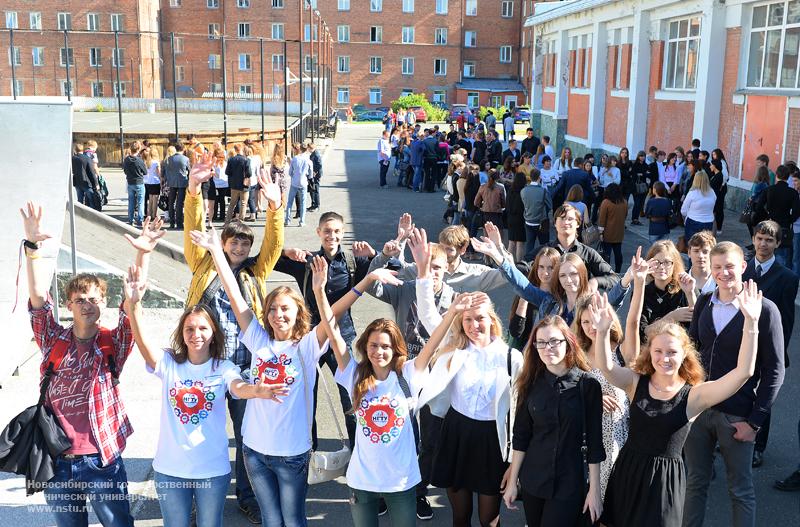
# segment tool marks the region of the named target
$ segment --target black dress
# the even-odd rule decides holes
[[[654,280],[645,286],[645,292],[643,304],[642,314],[640,318],[640,339],[644,340],[646,328],[650,325],[678,308],[688,306],[688,302],[684,292],[680,289],[675,293],[671,293],[666,290],[662,290],[657,287]]]
[[[664,401],[652,398],[649,393],[649,376],[640,376],[630,411],[630,426],[628,438],[617,459],[609,480],[601,522],[610,527],[679,527],[682,521],[686,484],[686,475],[681,453],[691,425],[687,418],[686,411],[690,385],[684,385],[672,399]]]
[[[506,205],[508,237],[509,241],[522,242],[526,242],[526,234],[524,216],[524,206],[521,199],[520,192],[509,188],[507,195]]]

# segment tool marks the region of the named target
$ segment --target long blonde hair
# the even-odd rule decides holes
[[[694,174],[693,181],[692,185],[690,190],[698,189],[704,195],[708,195],[712,191],[709,178],[705,170],[699,170]]]
[[[273,150],[271,161],[271,166],[278,168],[283,168],[285,164],[286,160],[286,155],[283,142],[282,140],[275,143]]]
[[[450,351],[466,349],[471,342],[469,338],[466,334],[463,327],[463,319],[464,313],[460,312],[456,316],[451,326],[449,339],[442,349],[442,354]],[[496,313],[492,304],[490,303],[487,314],[491,320],[490,335],[493,337],[498,337],[502,338],[503,334],[503,326],[501,321]]]

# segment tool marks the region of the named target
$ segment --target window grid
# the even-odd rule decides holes
[[[434,41],[436,45],[447,45],[447,28],[435,28],[435,37]]]
[[[402,29],[402,44],[410,44],[414,43],[415,37],[415,28],[412,26],[403,26]]]
[[[271,38],[275,40],[284,40],[284,23],[273,23],[271,27]]]
[[[5,27],[8,29],[18,29],[18,19],[16,11],[7,11],[5,14]]]
[[[242,39],[250,37],[250,23],[239,23],[237,28],[237,32],[238,38]]]
[[[94,47],[89,49],[89,65],[92,67],[101,67],[101,49]]]
[[[121,32],[123,31],[123,18],[124,18],[122,14],[111,14],[110,16],[111,30]]]
[[[241,71],[250,71],[252,66],[251,62],[251,58],[250,54],[240,53],[238,56],[238,69]]]
[[[382,0],[370,0],[370,11],[373,12],[381,12],[382,10],[382,4],[383,4]]]
[[[370,57],[370,74],[382,74],[382,57]]]
[[[412,75],[414,72],[414,57],[403,57],[401,60],[401,73],[405,75]]]
[[[284,71],[284,58],[283,54],[273,54],[271,59],[272,67],[272,71]]]
[[[40,12],[31,12],[29,15],[29,25],[30,29],[35,30],[42,30],[42,20]]]
[[[13,49],[9,49],[9,65],[19,66],[22,64],[21,57],[21,48],[18,46],[14,46]]]
[[[72,30],[71,17],[71,13],[64,13],[62,12],[57,14],[58,26],[57,24],[58,30]]]
[[[511,63],[512,59],[512,46],[508,45],[503,45],[505,46],[500,46],[500,57],[499,59],[500,63]]]
[[[466,0],[465,11],[465,15],[468,16],[477,16],[477,0]]]
[[[350,0],[338,0],[337,7],[338,11],[349,11],[350,9]]]
[[[465,44],[464,42],[465,47],[476,47],[477,35],[477,31],[471,30],[473,31],[465,31]]]
[[[99,31],[99,15],[95,13],[88,13],[87,16],[87,31]]]
[[[699,16],[668,22],[668,35],[665,47],[665,66],[662,87],[665,89],[694,90],[696,86],[696,81],[698,54],[700,39],[701,18]]]
[[[476,71],[476,61],[465,61],[463,67],[463,73],[464,77],[470,78],[475,77]]]
[[[44,47],[32,47],[32,57],[33,63],[32,61],[33,66],[44,66]]]
[[[338,56],[337,61],[337,71],[340,73],[350,73],[350,56]]]
[[[783,89],[793,89],[800,85],[798,62],[798,43],[800,39],[800,1],[790,0],[753,7],[752,22],[750,36],[747,77],[747,87],[757,87]]]
[[[448,0],[436,0],[435,9],[435,13],[440,15],[444,15],[448,14]]]
[[[337,87],[337,103],[342,104],[348,104],[350,101],[350,92],[349,87]]]
[[[513,18],[513,1],[509,0],[504,0],[501,4],[501,17],[506,18]]]
[[[402,0],[402,12],[407,13],[413,13],[414,11],[414,0]]]
[[[370,88],[369,93],[369,103],[373,105],[377,105],[381,104],[382,98],[382,92],[381,88]]]
[[[375,43],[382,43],[382,26],[372,26],[370,29],[370,42]]]
[[[338,42],[350,42],[350,25],[338,25],[337,28],[337,38]]]
[[[447,59],[437,58],[434,61],[434,76],[446,76],[447,70]]]

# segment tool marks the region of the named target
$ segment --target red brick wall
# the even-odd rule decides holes
[[[784,153],[784,159],[788,161],[790,160],[798,161],[798,151],[800,148],[800,109],[794,108],[789,108],[789,118],[786,143]]]
[[[568,97],[568,109],[567,134],[582,138],[587,138],[588,134],[588,122],[589,100],[589,95],[570,93]]]
[[[611,145],[622,146],[626,145],[627,125],[628,103],[628,98],[612,97],[610,94],[613,88],[614,80],[614,68],[616,61],[616,46],[609,46],[607,51],[609,64],[607,85],[605,97],[606,97],[603,143]]]
[[[718,146],[725,154],[731,177],[739,177],[740,154],[744,111],[744,105],[735,105],[732,101],[732,96],[736,88],[739,63],[739,54],[741,35],[741,28],[727,28],[725,61],[723,73],[719,128],[718,137]],[[796,126],[793,130],[799,130]]]
[[[694,103],[685,101],[661,100],[655,100],[655,91],[661,88],[664,41],[652,41],[651,46],[651,66],[649,84],[648,119],[647,124],[646,147],[654,145],[665,151],[670,151],[677,146],[687,147],[691,145],[693,124]]]
[[[542,109],[547,111],[551,111],[551,112],[555,110],[555,93],[545,91],[542,95]]]

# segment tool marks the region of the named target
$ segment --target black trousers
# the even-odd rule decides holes
[[[432,414],[428,405],[426,405],[419,410],[419,417],[420,441],[418,457],[419,467],[421,475],[421,481],[416,488],[416,493],[418,497],[427,495],[427,488],[431,481],[434,453],[439,440],[443,419]]]
[[[311,208],[319,208],[320,204],[320,198],[319,194],[320,180],[317,176],[309,180],[308,192],[309,192],[311,199]]]
[[[180,188],[170,187],[168,195],[168,207],[170,218],[170,224],[173,228],[176,226],[182,229],[184,220],[183,213],[186,188]]]
[[[581,511],[584,500],[580,497],[570,500],[546,499],[536,497],[526,493],[523,488],[521,492],[527,526],[530,527],[577,527],[581,518]]]
[[[717,192],[716,200],[713,211],[716,226],[717,230],[722,230],[723,223],[724,219],[724,211],[725,199],[727,192],[727,185],[724,185],[718,193]]]
[[[438,172],[438,163],[436,159],[425,159],[423,164],[424,176],[424,180],[423,189],[428,192],[433,192]]]
[[[754,444],[754,450],[762,453],[765,451],[767,444],[769,435],[771,420],[771,411],[767,416],[762,426],[756,436]]]

